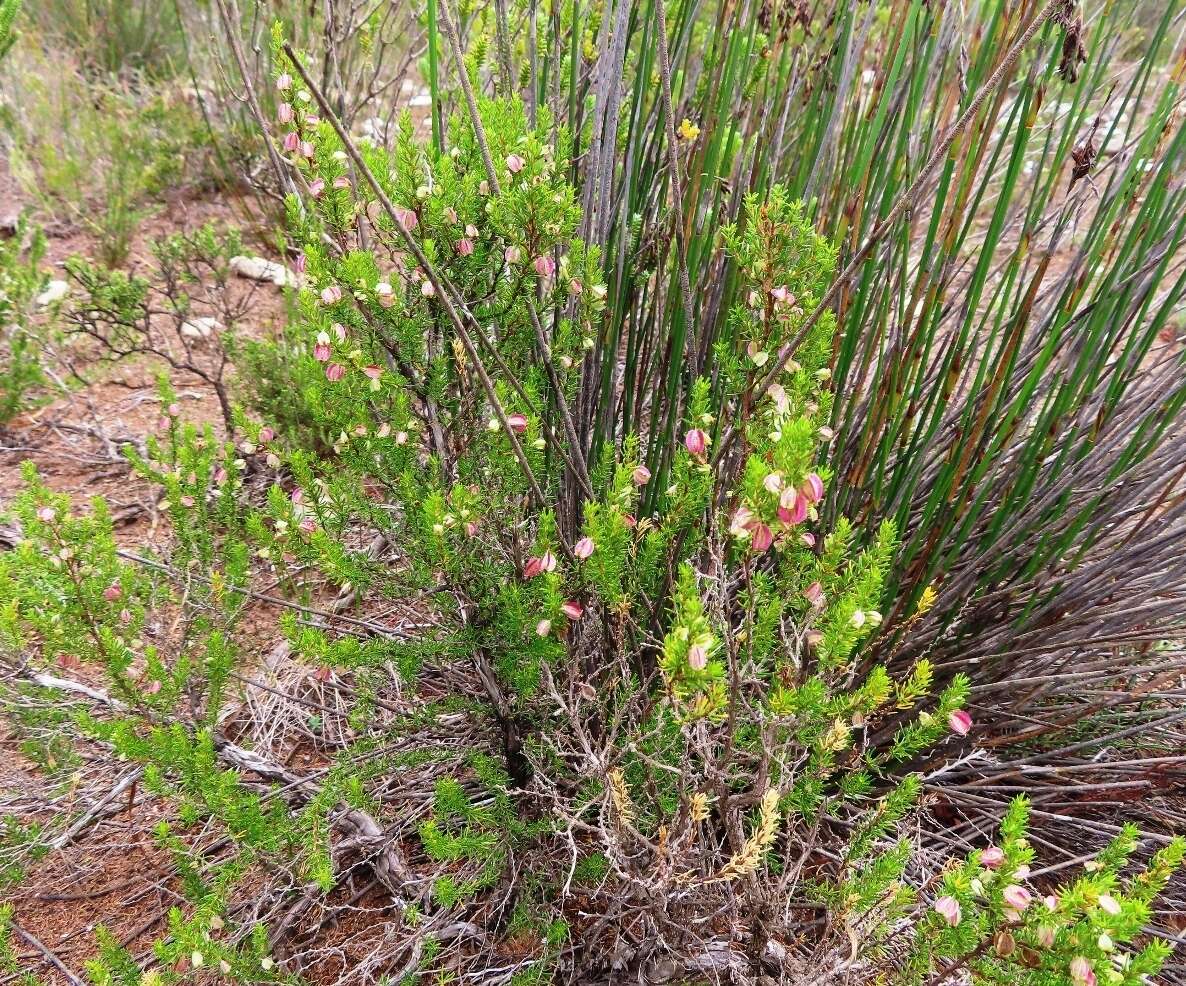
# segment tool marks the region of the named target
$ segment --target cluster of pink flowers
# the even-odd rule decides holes
[[[1032,896],[1029,890],[1017,883],[1008,883],[1002,891],[1002,899],[1005,906],[1007,919],[1015,923],[1021,920],[1021,914],[1028,908],[1032,901]],[[934,910],[942,917],[946,924],[953,927],[959,925],[962,919],[962,910],[958,900],[954,896],[946,895],[937,899],[934,904]],[[979,863],[987,869],[998,870],[1005,862],[1005,854],[999,847],[989,846],[980,852]],[[1023,879],[1030,874],[1028,867],[1021,866],[1011,875],[1018,880]],[[1057,903],[1051,898],[1047,898],[1046,903],[1047,908],[1053,910]]]
[[[334,362],[330,362],[332,356],[330,335],[323,330],[318,333],[313,350],[313,355],[316,360],[327,364],[325,373],[328,380],[335,383],[344,377],[346,368],[341,364]],[[335,323],[332,328],[339,343],[346,342],[346,328],[339,323]],[[375,381],[378,375],[367,372],[373,368],[367,368],[364,372]],[[323,300],[331,289],[327,288],[322,294]],[[340,289],[332,285],[332,290],[340,293]]]
[[[552,552],[546,551],[543,555],[529,558],[524,566],[523,575],[524,579],[531,579],[543,573],[555,572],[558,566],[558,561]]]
[[[304,490],[297,486],[290,495],[290,501],[292,505],[294,517],[298,520],[297,527],[304,535],[312,534],[317,528],[316,522],[311,515],[308,507],[305,503]]]
[[[543,573],[555,572],[558,567],[558,560],[552,552],[547,551],[542,555],[529,558],[524,566],[523,575],[524,579],[531,579]],[[583,615],[583,606],[576,600],[566,600],[560,607],[560,611],[569,621],[577,622]],[[574,555],[582,559],[589,557],[594,551],[592,539],[584,538],[574,549]],[[552,621],[542,618],[536,625],[536,634],[541,637],[549,636],[552,626]]]
[[[779,498],[777,516],[785,531],[802,523],[807,518],[810,508],[821,500],[824,494],[824,483],[817,473],[811,472],[798,487],[784,484],[781,474],[772,471],[766,478],[763,484],[766,490]],[[730,534],[739,539],[749,538],[752,550],[761,553],[769,549],[776,539],[772,528],[749,508],[743,505],[735,513],[730,524]],[[803,540],[809,547],[814,545],[814,537],[804,533]]]

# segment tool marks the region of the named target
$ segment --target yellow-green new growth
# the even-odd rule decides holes
[[[718,879],[732,880],[755,871],[776,837],[780,813],[778,808],[779,794],[778,788],[769,788],[764,795],[760,805],[758,824],[740,851],[733,855],[720,872]]]

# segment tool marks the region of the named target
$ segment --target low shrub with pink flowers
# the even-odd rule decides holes
[[[662,259],[625,276],[625,261],[592,245],[610,192],[578,180],[590,135],[557,108],[475,84],[446,2],[441,27],[462,67],[457,112],[420,127],[405,113],[390,144],[352,135],[302,57],[273,36],[274,155],[292,187],[284,199],[288,318],[277,339],[236,338],[186,363],[170,348],[161,358],[217,388],[225,434],[186,421],[173,384],[163,378],[155,432],[126,455],[172,527],[167,553],[118,549],[105,503],[80,510],[28,469],[13,512],[14,548],[0,555],[0,657],[8,674],[2,693],[30,759],[57,771],[75,743],[107,750],[177,811],[153,833],[181,885],[150,969],[109,934],[90,970],[96,984],[303,983],[313,954],[342,956],[341,982],[943,984],[1143,985],[1166,965],[1171,945],[1149,930],[1158,899],[1186,858],[1186,840],[1105,825],[1110,843],[1067,864],[1031,828],[1040,808],[1011,784],[946,786],[950,773],[991,762],[982,741],[1002,652],[957,654],[980,628],[931,624],[937,575],[949,574],[969,609],[985,600],[978,581],[999,559],[964,574],[979,527],[958,543],[940,540],[935,514],[965,509],[937,483],[923,510],[881,500],[903,447],[839,456],[836,445],[863,440],[857,418],[916,414],[892,359],[865,368],[884,401],[841,406],[834,367],[852,357],[838,247],[819,231],[809,183],[749,182],[721,188],[736,204],[706,242],[638,220],[623,251]],[[84,295],[67,317],[119,358],[142,354],[156,330],[149,281],[70,262]],[[713,253],[724,287],[695,296],[680,278],[696,251]],[[382,929],[363,957],[320,938],[340,923]],[[956,445],[942,468],[918,469],[926,481],[978,469]],[[685,119],[671,168],[706,134]],[[497,8],[492,29],[500,61],[506,27]],[[692,332],[700,304],[721,309]],[[0,966],[10,952],[0,909]],[[163,259],[194,256],[175,240]],[[234,252],[206,233],[215,258]],[[174,305],[177,334],[191,312]]]

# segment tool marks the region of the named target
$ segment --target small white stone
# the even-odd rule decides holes
[[[264,282],[270,282],[280,287],[296,285],[297,281],[296,275],[281,264],[273,262],[261,257],[237,256],[230,259],[229,265],[232,271],[244,278]]]
[[[180,330],[182,336],[189,339],[198,340],[208,339],[217,332],[221,332],[224,327],[218,320],[211,317],[201,317],[184,322]]]
[[[48,284],[46,290],[36,297],[36,303],[42,307],[46,307],[62,300],[69,292],[69,286],[68,282],[60,280],[51,280]]]

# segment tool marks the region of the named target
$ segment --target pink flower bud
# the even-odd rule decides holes
[[[519,263],[521,256],[521,251],[516,246],[508,246],[504,252],[504,256],[507,263],[513,265]]]
[[[228,472],[224,467],[220,467],[214,474],[214,480],[217,485],[222,485],[228,480]]]
[[[306,517],[299,522],[298,527],[301,532],[307,534],[312,534],[316,529],[316,523],[312,518]]]
[[[818,607],[822,605],[824,600],[824,595],[821,583],[817,581],[810,585],[804,590],[803,595],[813,607]]]
[[[462,256],[471,256],[474,251],[474,245],[472,240],[468,238],[461,238],[456,242],[455,247],[458,254]]]
[[[307,159],[312,159],[315,155],[315,147],[310,141],[301,141],[299,148],[300,154]]]
[[[51,507],[46,506],[38,509],[37,514],[37,518],[44,523],[49,523],[55,520],[56,516],[55,510]]]
[[[295,259],[294,264],[295,270],[297,274],[304,274],[307,268],[307,256],[302,252]]]
[[[700,457],[704,455],[709,442],[709,437],[702,429],[690,429],[685,436],[684,443],[687,449],[693,456]]]
[[[489,182],[483,179],[479,184],[479,193],[483,196],[489,195],[490,189]]]
[[[1098,899],[1099,907],[1110,915],[1115,916],[1120,914],[1122,909],[1120,904],[1110,894],[1101,894]]]
[[[574,278],[569,281],[569,293],[575,297],[581,295],[583,291],[583,287],[580,281]]]
[[[309,183],[309,192],[312,197],[317,198],[323,194],[325,188],[325,184],[324,180],[317,178]]]
[[[342,190],[350,188],[350,182],[348,178],[344,176],[340,176],[335,178],[332,184],[332,188]]]
[[[1072,981],[1080,986],[1096,986],[1096,977],[1089,961],[1084,956],[1077,956],[1070,963],[1069,970]]]
[[[568,600],[561,605],[560,610],[569,620],[574,621],[581,619],[583,612],[583,607],[576,601]]]
[[[764,478],[763,483],[764,488],[770,493],[775,495],[779,495],[783,487],[781,474],[777,472],[771,472]]]
[[[122,594],[122,589],[117,583],[113,583],[104,590],[103,596],[105,600],[109,602],[113,602],[121,598]]]
[[[259,443],[270,443],[275,437],[275,432],[271,427],[265,426],[259,431]]]
[[[330,359],[331,351],[329,343],[318,342],[315,346],[313,352],[314,357],[317,361],[326,362]]]
[[[542,559],[538,557],[530,557],[524,565],[523,574],[524,579],[530,579],[535,577],[542,572]]]
[[[948,926],[954,927],[960,924],[962,917],[961,906],[956,898],[949,896],[943,896],[935,902],[934,909],[945,921]]]
[[[370,379],[374,380],[380,378],[382,374],[382,368],[376,365],[369,365],[363,368],[363,373]]]
[[[950,730],[960,736],[964,736],[968,734],[973,724],[971,716],[965,710],[955,710],[948,716],[948,723]]]
[[[1053,926],[1047,925],[1040,925],[1036,933],[1036,939],[1039,945],[1045,948],[1049,948],[1054,945],[1056,936],[1056,930]]]
[[[449,206],[444,209],[444,214],[450,223],[454,224],[458,223],[459,219],[457,212],[453,207]]]
[[[771,546],[773,542],[773,537],[770,527],[763,523],[757,523],[752,530],[752,546],[755,551],[761,553],[767,551]]]
[[[522,170],[525,163],[521,157],[515,154],[511,154],[506,158],[506,162],[508,169],[512,174],[516,174]]]
[[[633,528],[636,526],[637,522],[636,518],[632,515],[628,515],[630,514],[624,516],[623,520],[627,528]]]
[[[816,544],[815,536],[809,532],[805,532],[800,535],[800,541],[805,547],[814,548]]]
[[[421,283],[421,288],[420,288],[422,296],[426,297],[431,297],[435,295],[435,288],[433,284],[430,280],[426,279]]]
[[[341,323],[334,323],[331,328],[335,336],[340,343],[344,343],[346,340],[346,329]]]
[[[1031,900],[1031,895],[1025,888],[1015,884],[1011,884],[1004,889],[1003,894],[1003,898],[1006,905],[1019,912],[1024,911],[1028,906]]]
[[[517,434],[522,434],[527,431],[528,423],[527,419],[523,414],[517,413],[507,416],[507,423],[511,430]]]
[[[633,470],[632,479],[635,485],[642,486],[647,484],[651,478],[651,471],[645,467],[640,465]]]
[[[413,211],[396,205],[393,210],[397,221],[404,230],[409,232],[415,229],[418,224],[418,215]]]
[[[478,229],[473,224],[467,224],[465,227],[465,237],[472,239],[476,239],[478,236]]]
[[[541,619],[536,626],[536,634],[540,637],[547,637],[551,631],[552,625],[551,621],[547,619]]]
[[[288,73],[282,73],[276,80],[276,86],[279,91],[287,91],[291,89],[293,84],[292,76]]]
[[[555,270],[555,263],[551,256],[545,255],[540,255],[534,259],[533,264],[535,271],[542,277],[547,277],[552,275]]]
[[[176,403],[171,403],[167,409],[167,413],[172,417],[176,417],[180,415],[180,405]]]
[[[331,363],[327,365],[325,373],[327,380],[334,382],[340,381],[343,377],[345,373],[345,367],[339,364]]]
[[[475,536],[478,529],[477,524],[471,521],[467,521],[463,526],[466,536],[471,538]]]
[[[694,643],[688,650],[687,655],[687,660],[690,667],[695,670],[702,671],[707,667],[707,654],[705,648]]]
[[[320,296],[323,303],[327,305],[333,305],[340,301],[343,297],[343,293],[340,287],[336,285],[329,285],[321,291]]]
[[[300,147],[300,138],[298,133],[294,132],[288,132],[283,139],[283,150],[288,153],[295,153]]]
[[[291,104],[286,102],[279,104],[277,111],[277,118],[280,123],[285,125],[292,124],[294,117],[294,110]]]
[[[993,846],[989,846],[980,853],[980,862],[984,867],[996,870],[1004,861],[1004,853],[999,847]]]
[[[194,507],[196,502],[194,497],[190,495],[184,495],[180,497],[180,502],[184,507],[189,508]]]
[[[127,608],[120,610],[119,617],[120,623],[125,626],[131,623],[133,618],[132,614]]]
[[[784,525],[793,526],[800,524],[806,519],[808,510],[808,500],[792,487],[788,486],[783,489],[780,495],[778,514],[779,519]]]
[[[754,516],[751,510],[747,507],[743,505],[736,510],[731,520],[729,531],[730,535],[736,538],[744,538],[748,536],[754,521]]]
[[[595,547],[593,539],[589,537],[583,537],[576,542],[573,548],[573,553],[576,558],[580,560],[584,560],[590,557],[594,553]]]
[[[542,571],[550,573],[555,572],[558,566],[558,561],[555,555],[550,551],[546,551],[540,559]]]
[[[808,500],[808,502],[813,504],[818,502],[824,497],[824,485],[822,480],[815,472],[809,473],[799,490]]]

